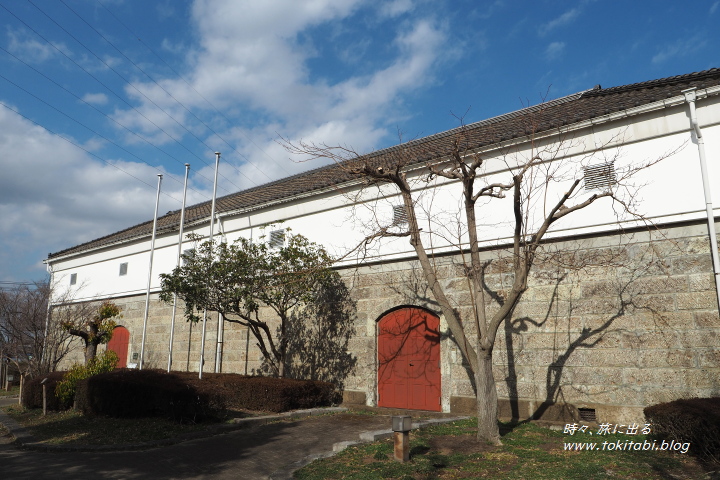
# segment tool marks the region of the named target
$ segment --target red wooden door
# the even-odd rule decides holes
[[[385,407],[440,411],[440,372],[439,363],[440,357],[439,318],[429,312],[415,308],[402,308],[389,313],[382,318],[379,323],[378,350],[379,369],[378,374],[378,405]]]
[[[127,368],[127,363],[129,340],[129,332],[125,327],[119,326],[113,330],[113,334],[111,339],[107,345],[107,349],[115,352],[119,358],[117,368]]]

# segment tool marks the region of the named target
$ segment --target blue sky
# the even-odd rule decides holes
[[[0,175],[0,282],[42,279],[46,255],[153,218],[157,173],[164,173],[160,213],[180,208],[185,163],[191,163],[189,203],[210,199],[214,151],[222,151],[220,194],[227,194],[321,165],[295,161],[276,143],[279,137],[348,145],[363,153],[398,143],[398,131],[407,139],[436,133],[458,126],[459,116],[469,123],[596,86],[609,87],[720,67],[720,0],[697,1],[684,5],[672,0],[603,1],[323,0],[31,0],[0,0]]]

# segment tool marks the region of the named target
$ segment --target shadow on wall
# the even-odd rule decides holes
[[[668,321],[642,294],[648,293],[641,278],[650,275],[667,275],[662,260],[658,255],[653,244],[631,248],[627,245],[612,248],[586,251],[578,250],[563,252],[565,262],[556,262],[559,257],[556,252],[549,260],[556,266],[556,272],[544,271],[545,280],[550,280],[554,287],[547,305],[547,310],[541,319],[521,315],[506,321],[504,325],[504,338],[506,347],[508,375],[505,379],[508,389],[512,422],[521,421],[519,398],[515,339],[522,334],[531,336],[533,330],[543,329],[556,334],[557,341],[553,349],[553,360],[547,367],[545,386],[545,397],[529,418],[521,420],[541,419],[553,407],[561,409],[563,418],[576,418],[575,408],[565,400],[563,375],[567,362],[576,350],[596,348],[605,338],[608,333],[620,331],[611,327],[619,318],[644,312],[649,313],[653,317],[657,329],[664,330]],[[615,273],[598,282],[592,282],[586,274],[594,268],[612,269]],[[485,285],[485,289],[496,302],[502,305],[502,296]],[[561,320],[567,323],[565,328],[557,329]],[[554,322],[556,327],[548,329],[548,322]],[[572,281],[566,282],[571,275],[575,277]],[[574,289],[580,290],[579,294],[572,293]],[[607,388],[619,388],[616,384]],[[561,292],[563,286],[569,287]],[[553,415],[561,414],[557,410]]]
[[[286,368],[286,378],[323,381],[333,383],[339,393],[343,391],[345,381],[355,368],[358,359],[348,351],[350,339],[355,336],[355,321],[356,304],[350,297],[349,290],[341,278],[337,277],[318,291],[315,301],[303,309],[296,309],[291,315],[286,334],[287,361]],[[267,360],[263,360],[263,364],[258,370],[254,370],[252,374],[271,375],[273,371]],[[275,337],[280,338],[279,327]]]

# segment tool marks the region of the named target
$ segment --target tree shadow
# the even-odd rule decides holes
[[[642,301],[638,301],[638,295],[642,293],[642,287],[637,281],[654,269],[655,251],[653,245],[649,245],[636,261],[640,264],[648,253],[652,258],[640,267],[630,268],[624,264],[625,276],[616,275],[604,285],[605,292],[599,296],[591,295],[591,299],[610,299],[614,304],[611,311],[606,312],[595,326],[582,326],[576,334],[572,336],[568,328],[567,346],[562,349],[554,349],[553,360],[547,367],[545,382],[545,395],[540,404],[527,418],[521,420],[519,401],[518,380],[516,365],[516,352],[513,336],[530,331],[530,327],[543,328],[553,317],[557,320],[564,317],[570,322],[587,312],[581,311],[588,306],[569,298],[566,312],[561,313],[559,305],[562,299],[560,288],[567,279],[569,274],[567,269],[557,274],[553,280],[554,286],[546,312],[541,320],[535,320],[529,316],[513,317],[506,321],[504,327],[508,369],[506,380],[511,411],[511,424],[517,425],[540,419],[552,408],[558,406],[571,418],[578,421],[578,413],[574,406],[565,400],[562,381],[564,371],[571,356],[580,349],[592,349],[604,340],[615,322],[626,315],[644,311],[649,312],[655,320],[663,317],[656,309]],[[580,275],[588,265],[584,265],[576,268],[575,273]],[[572,283],[577,286],[582,285],[582,279]],[[496,301],[502,301],[495,296]]]
[[[287,362],[285,366],[285,374],[286,378],[325,381],[335,385],[337,393],[341,394],[346,380],[357,364],[357,358],[349,350],[349,342],[356,334],[354,322],[356,306],[345,283],[338,277],[333,277],[322,286],[315,294],[314,301],[302,309],[297,309],[291,312],[285,335]],[[261,367],[253,372],[267,375],[274,371],[269,363],[264,359]],[[280,340],[280,327],[276,334]]]

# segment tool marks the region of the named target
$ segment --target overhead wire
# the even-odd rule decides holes
[[[209,100],[204,96],[189,82],[167,62],[138,36],[123,22],[100,0],[95,0],[101,6],[141,44],[156,57],[201,98],[217,113],[230,124],[234,123],[228,117]],[[270,180],[272,180],[265,171],[260,168],[248,158],[236,149],[225,139],[211,129],[212,131],[241,158]],[[277,165],[288,175],[290,175],[284,165],[271,156],[249,136],[241,131],[239,132],[256,148],[261,152],[270,160]]]
[[[0,50],[12,57],[40,75],[78,100],[102,115],[114,123],[150,146],[161,152],[179,163],[184,163],[137,133],[133,131],[104,112],[54,80],[12,53],[0,46]],[[137,158],[143,162],[159,171],[162,171],[131,152],[127,152],[131,155]],[[173,175],[167,174],[172,179],[182,184],[184,182],[179,180]],[[207,195],[191,187],[187,187],[202,196]],[[35,95],[21,87],[17,87],[34,97]],[[200,174],[198,174],[210,182],[212,180]],[[8,80],[4,76],[2,77],[14,85],[16,84]],[[116,145],[114,141],[108,140],[112,143]],[[126,151],[124,147],[118,147]]]
[[[123,169],[73,141],[66,137],[40,124],[34,120],[14,109],[0,100],[0,105],[20,116],[37,126],[69,143],[74,146],[82,150],[86,153],[114,168],[146,185],[156,191],[156,186],[146,182],[138,177],[124,170]],[[178,202],[182,201],[166,192],[161,192],[166,196]]]
[[[3,5],[0,3],[0,7],[9,13],[26,27],[34,33],[46,43],[74,64],[119,100],[129,107],[172,140],[189,153],[207,166],[211,166],[206,161],[190,150],[183,144],[154,122],[119,95],[112,89],[63,51],[28,24]],[[218,187],[229,193],[234,193],[224,187],[220,186]],[[213,182],[203,175],[199,175],[210,182]]]
[[[150,164],[134,153],[130,151],[98,132],[52,105],[26,89],[17,84],[0,73],[0,78],[44,104],[70,120],[83,127],[95,135],[112,144],[121,150],[134,157],[140,161],[153,168],[182,185],[184,182]]]
[[[43,10],[32,2],[32,0],[25,0],[35,8],[75,41],[86,50],[101,63],[118,76],[121,80],[151,103],[181,128],[191,135],[199,142],[205,143],[200,139],[186,127],[178,121],[164,109],[126,78],[119,72],[94,52],[86,45],[71,33]],[[162,131],[186,150],[207,166],[211,165],[193,152],[182,143],[174,138],[153,122],[156,127]],[[224,178],[232,185],[239,190],[240,188],[227,178]],[[209,150],[215,151],[211,148],[206,144]],[[139,113],[137,109],[132,107],[135,111]],[[147,119],[147,117],[143,115],[143,118]]]
[[[99,36],[141,72],[180,106],[217,137],[221,140],[230,148],[240,155],[245,158],[246,162],[253,166],[269,180],[273,180],[264,171],[260,169],[239,152],[217,132],[212,127],[206,123],[182,102],[179,100],[169,91],[122,51],[116,45],[100,32],[84,18],[69,6],[64,0],[59,1]],[[234,166],[232,166],[237,173],[244,177],[250,182],[256,185],[254,181],[243,172]],[[192,135],[209,149],[215,151],[207,143],[188,131]],[[221,174],[222,178],[227,178]]]
[[[176,119],[162,107],[138,88],[123,75],[99,56],[91,49],[38,6],[34,4],[32,0],[26,1],[33,6],[74,40],[84,48],[106,67],[112,71],[124,82],[154,106],[176,124],[199,142],[206,146],[210,151],[214,152],[215,150],[198,137],[184,125]],[[242,190],[239,186],[226,177],[221,175],[226,180],[237,189]],[[118,52],[135,65],[132,61],[109,42]],[[92,27],[90,27],[104,39],[106,38]],[[208,166],[210,165],[199,157],[199,156],[194,155]],[[246,176],[247,180],[256,185],[256,183]],[[78,17],[82,20],[87,24],[82,17]],[[138,69],[143,70],[136,66]]]

